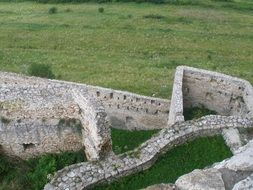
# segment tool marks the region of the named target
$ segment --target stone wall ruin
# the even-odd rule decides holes
[[[86,189],[99,183],[110,182],[120,177],[144,170],[151,166],[160,154],[175,146],[184,143],[187,139],[191,139],[205,135],[223,134],[227,143],[235,155],[239,147],[243,145],[240,141],[239,129],[253,127],[253,88],[248,81],[222,74],[183,66],[179,66],[176,70],[171,101],[152,97],[148,97],[132,93],[82,84],[24,76],[10,73],[0,72],[0,148],[7,154],[25,159],[42,154],[63,151],[73,151],[85,149],[87,157],[90,161],[99,160],[99,162],[88,162],[76,164],[67,167],[56,173],[50,183],[45,186],[46,190],[57,189]],[[162,129],[158,134],[147,141],[134,150],[122,155],[114,155],[111,146],[110,127],[131,130],[137,130]],[[218,113],[218,116],[207,116],[195,121],[184,121],[184,108],[194,107],[203,106]]]
[[[195,107],[199,107],[203,106],[211,110],[216,111],[219,115],[223,115],[227,116],[232,115],[247,117],[253,117],[253,92],[251,84],[247,81],[234,77],[215,72],[198,69],[184,66],[179,66],[176,71],[173,88],[169,117],[168,124],[171,125],[177,122],[185,121],[183,114],[184,108]]]

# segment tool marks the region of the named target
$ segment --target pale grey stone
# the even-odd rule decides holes
[[[175,183],[177,187],[181,190],[225,190],[224,182],[223,182],[221,173],[218,170],[214,169],[210,169],[206,170],[195,170],[192,172],[188,174],[184,175],[177,179],[177,180]]]
[[[234,185],[233,189],[231,190],[252,190],[253,188],[253,172],[250,176]]]

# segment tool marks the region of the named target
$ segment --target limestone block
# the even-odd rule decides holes
[[[226,143],[230,149],[233,153],[240,147],[242,146],[242,141],[241,143],[240,135],[238,129],[234,128],[230,128],[228,129],[223,129],[222,133]]]
[[[215,166],[214,168],[218,169],[222,169],[224,168],[235,171],[253,171],[253,140],[251,140],[248,144],[240,148],[236,151],[234,156],[227,160],[225,160],[222,162],[216,165]]]
[[[233,189],[231,190],[252,190],[253,188],[253,172],[250,176],[234,185]]]
[[[177,190],[176,186],[172,184],[165,184],[161,183],[163,184],[158,184],[150,186],[142,190]]]
[[[176,186],[181,190],[225,190],[224,182],[223,182],[221,173],[216,169],[201,170],[197,169],[190,173],[182,176],[175,182]]]

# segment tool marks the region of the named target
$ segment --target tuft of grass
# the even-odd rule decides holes
[[[50,9],[49,7],[48,13],[51,14],[56,14],[57,12],[57,7],[51,7]]]
[[[1,122],[5,124],[7,124],[11,122],[11,120],[9,118],[2,116],[1,115],[0,120]]]
[[[68,8],[64,10],[66,11],[64,12],[72,12],[72,9]]]
[[[55,77],[55,76],[52,70],[50,65],[44,64],[40,64],[34,63],[30,65],[28,69],[28,74],[32,76],[35,76],[45,78],[54,79]]]
[[[103,13],[104,12],[104,8],[103,7],[99,7],[98,10],[99,13]]]
[[[232,154],[221,136],[216,136],[210,137],[199,138],[182,145],[171,150],[159,157],[159,158],[153,166],[147,170],[140,172],[130,176],[124,177],[110,184],[106,185],[101,185],[94,188],[94,190],[134,190],[141,189],[154,184],[165,183],[174,183],[177,178],[182,175],[188,173],[197,168],[201,169],[214,163],[225,159],[232,156]]]
[[[143,18],[148,19],[156,19],[161,20],[159,19],[164,19],[167,17],[157,14],[147,14],[149,15],[144,15]]]

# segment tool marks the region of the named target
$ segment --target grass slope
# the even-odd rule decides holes
[[[203,168],[216,162],[221,161],[224,159],[233,156],[229,149],[225,144],[222,136],[215,136],[211,137],[199,138],[173,149],[169,151],[165,154],[161,156],[151,168],[133,175],[119,179],[119,180],[108,185],[104,185],[93,188],[95,190],[134,190],[144,188],[150,185],[160,183],[173,183],[178,177],[182,175],[190,172],[195,169],[199,168]]]
[[[126,90],[147,95],[168,98],[171,93],[174,70],[177,65],[185,65],[218,71],[244,78],[253,83],[253,33],[253,13],[251,9],[253,5],[252,1],[242,0],[233,2],[208,1],[186,1],[185,5],[180,5],[167,4],[163,5],[127,3],[88,4],[40,4],[32,2],[12,3],[0,2],[0,70],[26,73],[29,65],[42,63],[51,65],[56,77],[61,79]],[[58,13],[49,15],[48,10],[53,6],[57,7]],[[98,13],[98,7],[104,7],[104,13]]]

